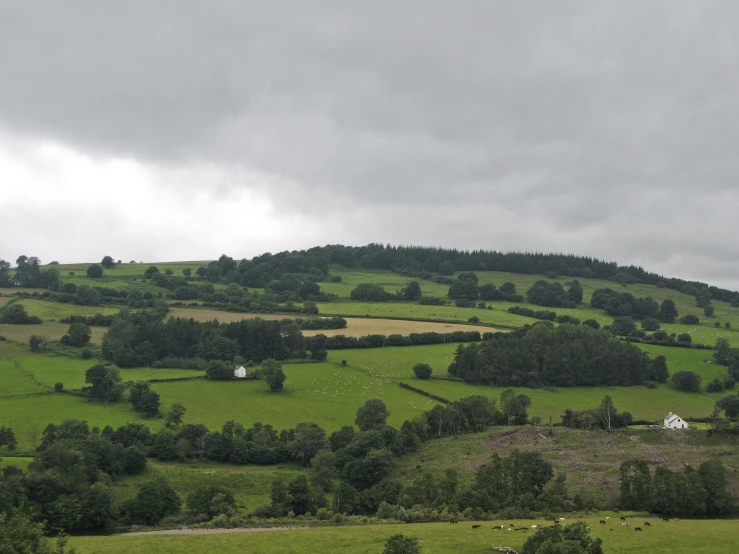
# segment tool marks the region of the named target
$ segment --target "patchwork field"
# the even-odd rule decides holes
[[[518,532],[495,531],[490,528],[497,522],[480,522],[482,529],[472,529],[473,521],[457,525],[445,523],[372,525],[241,533],[88,537],[73,537],[69,542],[82,554],[123,554],[147,551],[168,554],[187,552],[202,552],[268,554],[296,554],[320,552],[330,554],[361,554],[382,552],[386,540],[395,533],[418,537],[423,554],[469,553],[489,553],[491,543],[520,549],[528,535]],[[603,549],[609,554],[629,554],[646,551],[652,554],[702,554],[732,552],[736,545],[737,522],[728,520],[673,521],[666,523],[656,520],[652,527],[641,533],[633,532],[633,523],[644,519],[636,517],[631,520],[632,527],[624,528],[617,526],[612,533],[598,523],[600,513],[581,518],[590,526],[592,535],[603,539]],[[510,522],[517,526],[528,526],[545,522],[541,520],[522,520]]]
[[[38,316],[43,322],[52,321],[57,321],[65,317],[72,315],[90,316],[99,313],[106,315],[109,314],[114,314],[119,311],[119,307],[93,306],[84,306],[73,304],[60,303],[34,299],[24,299],[20,301],[25,308],[29,316]]]
[[[15,341],[27,344],[31,335],[46,336],[53,340],[58,340],[68,332],[69,324],[50,322],[43,322],[42,324],[34,325],[24,325],[0,324],[0,335],[4,336],[9,340]],[[92,334],[90,342],[94,344],[100,344],[107,328],[99,327],[91,327]]]

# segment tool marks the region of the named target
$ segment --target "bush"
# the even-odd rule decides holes
[[[601,326],[600,326],[599,322],[593,319],[589,319],[582,322],[582,325],[588,326],[594,329],[599,330]]]
[[[687,314],[680,319],[681,323],[686,324],[697,325],[700,321],[698,317],[692,314]]]
[[[469,324],[470,323],[479,323],[480,321],[479,317],[475,316],[474,316],[468,319]]]
[[[64,389],[63,383],[61,382],[57,382],[54,386],[54,392],[62,392]]]
[[[693,372],[687,371],[681,371],[674,374],[672,378],[673,384],[680,390],[691,392],[698,392],[700,388],[701,377]]]
[[[658,331],[661,327],[660,322],[655,318],[646,318],[641,322],[641,326],[643,330],[650,331]]]
[[[407,537],[402,534],[395,534],[386,540],[384,551],[383,549],[383,554],[420,554],[421,548],[416,537]]]
[[[97,264],[91,264],[87,269],[87,276],[91,278],[101,278],[103,275],[103,269],[101,265]]]
[[[413,371],[415,376],[419,379],[429,379],[432,374],[432,369],[430,365],[425,363],[420,363],[413,366]]]
[[[722,382],[718,379],[714,379],[713,381],[709,383],[706,387],[706,391],[710,393],[722,391],[724,387]]]
[[[728,390],[732,390],[734,387],[736,382],[734,378],[730,376],[726,376],[723,381],[723,385],[724,389]]]

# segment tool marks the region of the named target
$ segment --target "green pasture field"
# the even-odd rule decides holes
[[[159,268],[163,273],[165,269],[171,269],[175,275],[182,276],[182,270],[189,267],[194,275],[198,267],[208,265],[208,261],[201,262],[169,262],[135,263],[137,264],[124,263],[117,265],[113,268],[104,268],[104,276],[115,277],[143,277],[144,273],[149,267],[153,265]],[[63,279],[66,280],[65,276],[71,271],[75,272],[75,276],[83,276],[86,278],[86,272],[89,266],[96,262],[87,262],[89,263],[69,264],[62,264],[54,266],[58,269]]]
[[[25,374],[22,369],[16,366],[13,360],[0,358],[0,399],[10,397],[32,393],[43,393],[48,392],[48,389],[38,384],[32,377]]]
[[[538,320],[510,313],[500,309],[491,310],[475,308],[459,308],[455,306],[429,306],[409,303],[391,302],[366,302],[339,301],[319,304],[320,316],[332,316],[337,315],[355,317],[365,316],[390,319],[397,318],[405,318],[434,321],[447,321],[455,323],[465,323],[474,316],[478,317],[481,324],[486,324],[491,326],[500,325],[511,327],[521,327],[526,324],[532,324]]]
[[[713,361],[713,350],[708,350],[659,346],[643,344],[635,344],[642,350],[648,353],[653,358],[660,355],[664,355],[667,359],[668,368],[671,375],[680,371],[691,371],[701,376],[702,382],[702,389],[715,378],[722,380],[727,376],[727,371],[726,367],[712,363],[707,363]]]
[[[30,335],[47,336],[52,340],[59,340],[62,336],[66,335],[69,328],[69,324],[58,323],[54,322],[43,322],[42,324],[30,325],[0,324],[0,335],[4,336],[9,340],[20,342],[27,345]],[[100,344],[103,336],[108,329],[104,327],[91,327],[91,343],[96,344]]]
[[[26,472],[28,466],[33,459],[32,457],[25,457],[9,456],[4,452],[0,452],[0,471],[3,467],[12,466],[16,466]],[[1,455],[5,454],[4,459]]]
[[[63,357],[36,356],[34,357],[19,357],[15,359],[25,371],[31,373],[38,380],[52,387],[56,382],[62,382],[66,389],[77,389],[85,386],[85,372],[99,361],[95,360],[70,359]],[[142,380],[203,376],[204,372],[195,370],[179,369],[129,368],[121,368],[119,372],[123,382]]]
[[[491,544],[507,546],[520,550],[527,537],[526,533],[491,530],[492,525],[502,523],[483,521],[480,529],[472,529],[473,521],[452,525],[448,523],[398,524],[335,527],[201,535],[167,535],[72,537],[69,542],[82,554],[126,554],[132,552],[156,552],[160,554],[171,554],[185,552],[217,552],[221,554],[239,554],[246,552],[253,554],[311,554],[317,552],[328,554],[352,554],[381,553],[388,538],[398,533],[418,538],[424,554],[442,554],[453,553],[480,554],[489,553]],[[608,525],[599,525],[600,513],[581,518],[590,526],[592,536],[603,538],[603,550],[609,554],[633,554],[637,552],[648,552],[652,554],[708,554],[733,552],[736,547],[736,532],[739,524],[733,520],[686,520],[665,522],[652,518],[653,525],[640,533],[635,533],[633,528],[645,518],[631,517],[628,528],[613,524],[613,532],[608,531]],[[508,521],[516,526],[529,527],[535,524],[549,524],[542,520]]]
[[[542,389],[518,388],[514,390],[532,397],[531,416],[541,416],[547,422],[551,416],[556,423],[565,408],[580,409],[592,407],[606,394],[610,394],[621,411],[630,411],[636,419],[660,419],[670,411],[684,413],[684,417],[701,417],[710,415],[715,398],[704,394],[680,392],[670,384],[664,384],[655,389],[635,387],[560,388],[553,391]],[[426,363],[431,365],[436,376],[449,377],[447,370],[458,344],[407,347],[394,347],[330,351],[328,360],[338,364],[343,360],[347,361],[348,367],[381,375],[397,382],[403,381],[417,388],[453,401],[466,396],[480,394],[497,397],[505,389],[436,379],[426,380],[416,379],[412,372],[413,364]],[[670,373],[685,370],[694,371],[702,376],[704,386],[714,378],[725,376],[726,371],[723,367],[705,363],[713,351],[646,345],[639,345],[652,356],[666,355]]]
[[[226,487],[235,495],[238,511],[245,512],[250,511],[260,505],[270,503],[270,488],[273,481],[279,477],[290,480],[304,473],[306,469],[297,464],[289,463],[271,466],[237,466],[207,461],[188,463],[165,463],[150,459],[146,471],[140,475],[124,477],[114,483],[117,497],[124,501],[135,496],[140,485],[157,477],[165,477],[185,501],[188,494],[200,486],[215,485]]]
[[[181,402],[187,409],[185,422],[202,423],[213,429],[219,429],[224,422],[232,419],[248,425],[258,422],[273,425],[276,429],[291,428],[300,422],[315,422],[330,433],[344,425],[352,425],[358,408],[371,398],[380,398],[385,402],[391,414],[387,422],[396,426],[434,406],[436,402],[423,396],[401,388],[388,378],[380,376],[375,377],[331,363],[287,364],[283,368],[287,376],[283,392],[271,393],[263,381],[201,381],[154,383],[151,388],[160,394],[162,401],[162,411],[166,411],[173,402]]]
[[[37,316],[43,321],[57,321],[65,317],[72,315],[92,316],[98,313],[106,315],[118,313],[121,307],[97,306],[84,306],[73,304],[62,303],[33,299],[24,299],[20,301],[25,308],[29,316]]]
[[[0,426],[11,427],[15,433],[19,451],[27,451],[33,447],[28,434],[35,427],[41,432],[49,423],[59,423],[64,420],[73,418],[87,420],[91,428],[96,426],[102,429],[106,424],[116,428],[130,422],[141,422],[156,430],[163,425],[160,419],[146,418],[141,414],[134,411],[129,403],[125,401],[107,404],[91,402],[84,398],[61,393],[50,393],[45,395],[7,398],[0,398]]]

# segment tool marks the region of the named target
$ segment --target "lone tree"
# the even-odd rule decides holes
[[[693,372],[689,371],[682,371],[675,373],[672,377],[672,382],[680,390],[691,392],[698,392],[700,389],[701,377]]]
[[[413,371],[415,376],[420,379],[429,379],[432,374],[432,369],[430,365],[425,363],[420,363],[413,366]]]
[[[87,269],[87,276],[91,278],[99,278],[103,277],[104,272],[102,266],[98,264],[91,264]]]
[[[407,537],[402,534],[395,534],[388,538],[385,544],[383,554],[421,554],[421,548],[416,537]]]
[[[104,256],[100,264],[102,267],[107,269],[114,268],[116,264],[112,257],[110,256]]]
[[[123,393],[124,387],[118,369],[102,364],[98,364],[86,370],[85,380],[90,386],[85,388],[89,396],[97,400],[106,402],[119,400]]]
[[[384,402],[379,399],[370,399],[361,407],[356,412],[355,422],[361,431],[368,431],[374,429],[382,428],[386,423],[387,418],[390,415]]]
[[[172,405],[166,415],[165,422],[165,426],[171,428],[176,428],[182,423],[183,419],[186,409],[181,403],[175,401]]]
[[[70,325],[66,337],[66,341],[62,338],[62,342],[66,342],[69,346],[80,347],[86,346],[90,342],[91,336],[91,329],[87,324],[77,322]]]
[[[663,301],[660,307],[659,315],[659,319],[665,322],[669,323],[673,322],[678,315],[677,309],[673,300],[668,298]]]

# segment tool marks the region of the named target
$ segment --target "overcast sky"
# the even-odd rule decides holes
[[[65,0],[0,0],[0,258],[14,261],[19,253],[67,263],[112,257],[150,261],[209,259],[226,253],[236,258],[330,243],[359,244],[383,242],[469,248],[568,252],[641,265],[649,270],[739,289],[739,245],[735,212],[739,203],[739,2],[686,1],[375,1]]]

